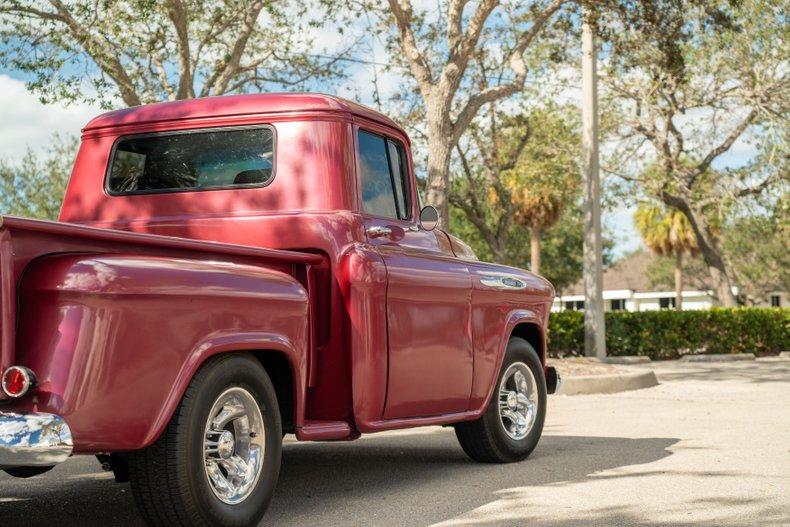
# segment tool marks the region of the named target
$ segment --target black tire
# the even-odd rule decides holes
[[[179,406],[162,436],[150,447],[128,454],[130,484],[138,509],[149,526],[243,527],[257,525],[268,507],[279,475],[282,449],[281,420],[274,388],[265,370],[255,358],[247,354],[235,354],[213,358],[200,368],[190,383]],[[213,492],[205,472],[203,441],[209,412],[217,398],[228,389],[239,386],[252,395],[260,408],[265,430],[265,451],[262,471],[251,493],[240,503],[232,505],[223,502]]]
[[[455,424],[455,429],[458,440],[465,453],[472,459],[479,462],[494,463],[508,463],[524,460],[534,449],[540,440],[545,420],[547,398],[545,376],[538,354],[531,345],[522,338],[512,337],[508,344],[502,367],[497,377],[491,400],[485,413],[477,420]],[[536,381],[538,405],[534,425],[523,439],[515,439],[507,435],[499,414],[499,398],[498,389],[503,376],[510,366],[519,362],[525,364],[531,371]]]

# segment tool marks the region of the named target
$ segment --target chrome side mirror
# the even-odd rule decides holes
[[[420,213],[420,225],[424,230],[431,231],[437,226],[439,219],[439,214],[437,210],[432,206],[428,205],[423,207]]]

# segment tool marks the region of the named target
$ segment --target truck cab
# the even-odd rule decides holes
[[[0,267],[3,321],[0,373],[21,372],[30,380],[23,394],[0,393],[0,468],[13,472],[47,469],[71,454],[96,454],[147,503],[152,483],[146,473],[152,451],[166,460],[174,438],[195,432],[199,455],[178,461],[184,466],[159,483],[203,498],[173,504],[183,524],[230,525],[228,515],[240,514],[251,523],[262,515],[276,481],[282,433],[294,433],[298,440],[352,440],[366,433],[425,425],[454,425],[463,448],[475,459],[501,462],[522,459],[535,447],[542,431],[546,396],[557,387],[556,373],[546,366],[545,328],[554,291],[547,281],[524,270],[479,261],[466,243],[436,227],[436,210],[420,205],[409,137],[388,117],[350,101],[320,94],[264,94],[219,97],[141,106],[107,113],[86,124],[58,223],[5,217],[0,237]],[[14,423],[43,424],[49,418],[60,427],[51,444],[4,436]],[[144,515],[152,525],[174,513],[153,505]],[[495,427],[497,435],[486,446],[479,443]]]

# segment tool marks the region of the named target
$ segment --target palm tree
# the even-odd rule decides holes
[[[514,220],[517,224],[530,229],[530,247],[531,271],[536,274],[540,274],[541,263],[540,250],[540,242],[541,232],[555,224],[562,212],[564,203],[562,197],[555,191],[549,189],[541,190],[524,186],[519,188],[511,188],[511,198],[514,208]]]
[[[634,216],[637,229],[640,233],[646,245],[654,252],[661,255],[675,257],[675,270],[674,274],[675,288],[675,306],[677,310],[682,310],[683,268],[683,254],[693,255],[699,251],[694,231],[687,217],[676,209],[669,208],[653,203],[643,202],[638,207]]]

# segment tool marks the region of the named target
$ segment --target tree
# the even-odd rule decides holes
[[[562,291],[574,284],[582,277],[582,238],[583,228],[581,210],[575,201],[565,208],[558,221],[551,227],[541,233],[541,247],[542,275],[555,287],[558,296],[562,296]],[[530,232],[517,225],[512,225],[510,231],[504,259],[498,259],[494,257],[489,246],[482,238],[479,231],[458,207],[451,207],[451,227],[453,232],[469,244],[481,260],[498,262],[523,268],[530,257]],[[604,265],[609,265],[613,259],[611,239],[604,237]]]
[[[377,10],[386,25],[394,24],[394,33],[387,44],[395,66],[413,81],[424,112],[426,146],[428,152],[426,193],[427,201],[438,208],[442,225],[448,225],[448,204],[449,174],[452,151],[484,105],[520,93],[528,74],[527,52],[552,18],[569,0],[535,0],[531,1],[483,0],[471,5],[467,0],[442,0],[436,11],[414,10],[410,0],[388,0],[389,9]],[[365,9],[376,8],[377,4],[364,4]]]
[[[299,86],[309,79],[335,74],[335,59],[315,59],[304,51],[310,43],[305,36],[306,7],[299,3],[268,0],[34,0],[4,0],[0,6],[0,64],[29,75],[28,86],[45,102],[82,100],[111,106],[118,97],[128,106],[168,100],[183,99],[262,89],[266,86]]]
[[[29,150],[18,164],[11,164],[4,160],[0,160],[0,214],[7,214],[53,220],[57,219],[74,159],[76,155],[78,143],[77,139],[59,136],[55,136],[42,157]]]
[[[615,170],[625,181],[638,185],[640,190],[682,213],[688,219],[718,299],[725,306],[736,305],[731,275],[709,218],[719,216],[710,209],[723,208],[787,182],[786,145],[790,90],[787,65],[790,43],[783,33],[786,4],[778,0],[719,1],[702,3],[683,0],[636,3],[623,20],[607,19],[600,26],[609,25],[608,37],[612,50],[604,69],[610,107],[623,111],[616,135],[623,140],[615,162],[620,168],[635,158],[653,158],[660,169],[635,176]],[[714,166],[735,144],[758,144],[761,154],[739,169],[713,171]],[[632,162],[633,172],[642,172],[639,163]]]
[[[645,243],[654,252],[663,256],[674,256],[675,262],[674,272],[675,306],[677,310],[682,310],[683,272],[683,255],[694,255],[698,250],[696,238],[687,217],[677,210],[660,206],[656,204],[644,202],[637,209],[635,213],[635,224]]]
[[[737,281],[740,297],[745,304],[756,304],[766,302],[773,291],[790,291],[790,252],[787,247],[790,236],[790,195],[778,196],[776,204],[770,209],[758,214],[739,215],[727,222],[722,232],[723,241],[722,245],[725,257]]]
[[[522,264],[509,261],[508,250],[514,230],[519,227],[529,229],[532,271],[540,274],[540,233],[555,223],[568,203],[573,203],[578,193],[579,176],[576,164],[578,135],[570,108],[549,105],[510,115],[496,111],[496,105],[491,104],[485,117],[472,124],[469,130],[469,139],[463,147],[460,143],[456,146],[463,176],[451,180],[449,202],[460,210],[477,230],[497,262]]]

